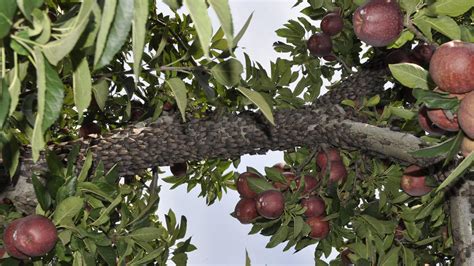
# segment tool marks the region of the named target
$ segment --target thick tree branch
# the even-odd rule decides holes
[[[473,241],[472,220],[474,219],[473,212],[471,212],[472,206],[469,200],[474,198],[471,191],[474,191],[474,181],[472,176],[466,180],[450,199],[450,214],[454,243],[454,247],[453,249],[456,260],[455,265],[469,266],[474,264],[474,250]]]

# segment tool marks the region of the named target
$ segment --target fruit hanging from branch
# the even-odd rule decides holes
[[[276,219],[280,217],[283,213],[285,206],[285,200],[283,195],[280,191],[274,190],[269,190],[259,194],[256,199],[256,207],[259,214],[265,218],[270,219]]]
[[[258,215],[256,207],[256,203],[255,199],[251,198],[242,198],[237,204],[235,208],[234,214],[237,219],[243,224],[247,224],[252,222],[254,219],[258,217]]]
[[[430,62],[429,69],[430,75],[434,82],[443,90],[452,93],[466,93],[474,90],[474,80],[472,77],[472,73],[474,73],[474,44],[460,41],[451,41],[441,45],[433,54]]]
[[[404,16],[396,0],[369,0],[363,5],[357,8],[353,16],[353,25],[356,36],[362,41],[372,46],[377,47],[387,46],[395,41],[400,35],[403,29],[403,20]]]

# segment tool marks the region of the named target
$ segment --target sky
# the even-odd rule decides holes
[[[192,243],[197,246],[197,250],[189,254],[188,265],[245,265],[245,250],[247,249],[253,265],[314,265],[314,247],[308,247],[294,255],[292,250],[283,252],[284,243],[272,249],[265,249],[270,238],[259,235],[248,235],[252,225],[244,225],[230,215],[239,199],[238,192],[230,190],[221,201],[216,201],[212,206],[207,206],[204,198],[198,198],[199,187],[187,194],[185,185],[172,190],[168,184],[162,182],[161,198],[158,212],[161,218],[171,208],[178,216],[185,215],[188,220],[188,226],[187,237],[192,236]],[[254,60],[259,62],[268,69],[271,61],[282,55],[277,53],[273,50],[272,44],[279,39],[274,32],[290,19],[298,17],[300,8],[291,9],[295,1],[283,0],[229,0],[234,21],[234,26],[236,33],[242,27],[250,14],[254,12],[252,23],[239,44],[240,48],[236,53],[239,60],[244,61],[241,52],[245,51]],[[266,155],[242,156],[238,171],[243,173],[248,165],[263,172],[265,166],[270,166],[283,160],[283,152],[270,152]],[[162,170],[166,170],[165,176],[169,175],[168,168],[163,166]],[[168,11],[167,7],[163,5],[158,5],[164,11]],[[213,22],[218,21],[213,14]]]

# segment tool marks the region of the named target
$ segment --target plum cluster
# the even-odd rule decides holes
[[[324,201],[319,195],[318,189],[322,186],[324,178],[327,177],[327,186],[344,183],[347,178],[347,170],[337,149],[327,149],[329,150],[319,152],[316,157],[316,163],[321,171],[317,177],[310,175],[304,175],[298,176],[291,170],[289,166],[282,163],[276,164],[272,168],[281,173],[285,181],[273,181],[269,180],[265,177],[253,172],[245,172],[239,175],[236,181],[238,191],[241,197],[235,208],[233,215],[243,224],[253,223],[260,219],[274,220],[280,218],[285,211],[286,200],[292,193],[300,193],[299,203],[304,209],[303,215],[306,223],[308,224],[311,230],[308,236],[315,239],[322,239],[326,238],[330,231],[330,224],[326,219],[326,206]],[[271,183],[272,188],[258,193],[255,192],[249,184],[254,179],[260,179],[263,178]]]

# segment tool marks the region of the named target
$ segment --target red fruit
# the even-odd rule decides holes
[[[401,179],[401,189],[406,193],[411,196],[422,196],[431,192],[432,188],[426,185],[425,174],[426,176],[426,171],[418,166],[412,165],[405,169],[404,174]]]
[[[285,178],[286,179],[286,183],[277,182],[273,183],[273,187],[277,188],[278,189],[283,191],[284,190],[288,189],[292,181],[296,179],[296,175],[292,172],[283,172],[282,174]]]
[[[248,181],[248,178],[260,178],[260,176],[254,173],[250,172],[245,172],[238,176],[239,177],[237,181],[237,190],[240,195],[244,198],[254,198],[258,195],[249,187]]]
[[[21,252],[31,257],[42,256],[46,254],[54,248],[58,238],[57,231],[55,226],[52,221],[45,217],[40,215],[31,215],[24,218],[22,222],[18,224],[13,237],[15,241],[15,247]]]
[[[313,196],[308,198],[302,199],[301,204],[304,207],[306,207],[305,216],[308,217],[317,217],[322,215],[325,211],[325,202],[319,197]]]
[[[187,164],[185,163],[177,163],[170,166],[170,170],[173,175],[177,177],[181,177],[186,175],[187,173]]]
[[[314,177],[312,176],[306,175],[302,178],[304,178],[304,185],[303,194],[307,194],[311,192],[316,188],[318,184],[318,180]],[[297,189],[299,189],[300,188],[301,178],[297,179],[296,180]]]
[[[5,249],[9,255],[15,258],[20,259],[28,259],[27,255],[21,252],[16,248],[15,243],[16,242],[14,238],[15,233],[19,224],[22,223],[24,218],[20,218],[22,219],[17,219],[11,222],[6,228],[3,235],[3,240]]]
[[[418,116],[418,120],[419,124],[422,129],[430,134],[438,136],[443,135],[447,132],[438,127],[430,120],[428,116],[427,109],[424,105],[419,111]]]
[[[0,248],[0,259],[1,259],[5,256],[6,252],[5,248],[1,247]]]
[[[258,215],[256,207],[256,203],[255,199],[243,198],[236,205],[234,213],[236,217],[242,224],[246,224],[251,223],[251,221],[258,217]]]
[[[458,111],[458,117],[460,126],[465,134],[469,137],[469,138],[474,139],[474,91],[467,94],[466,95],[462,100]]]
[[[287,172],[291,170],[291,167],[288,165],[284,163],[278,163],[274,165],[273,164],[273,168],[274,168],[282,173],[285,172]]]
[[[349,250],[351,249],[346,248],[340,253],[341,257],[341,261],[343,266],[354,265],[348,256],[353,253]]]
[[[423,43],[422,44],[418,44],[413,50],[413,56],[418,60],[424,64],[428,66],[434,53],[436,49],[436,47],[435,46]]]
[[[405,230],[403,226],[399,224],[399,226],[398,224],[395,230],[395,234],[394,234],[396,239],[401,240],[404,238],[403,231]]]
[[[324,56],[323,59],[329,62],[336,61],[337,59],[337,57],[335,55],[331,54],[330,55]]]
[[[321,57],[331,54],[332,46],[332,41],[330,37],[326,34],[322,33],[317,33],[313,35],[312,35],[307,42],[307,47],[310,52],[311,55]]]
[[[330,222],[322,220],[326,217],[321,216],[317,217],[311,217],[307,219],[306,223],[310,226],[311,230],[310,234],[308,235],[312,238],[317,239],[324,239],[329,233],[329,223]]]
[[[331,148],[327,150],[327,154],[323,151],[321,151],[317,154],[316,159],[316,164],[321,168],[323,168],[327,166],[328,161],[328,157],[331,162],[336,161],[342,161],[342,159],[339,153],[339,150],[334,148]]]
[[[427,111],[428,118],[437,126],[442,129],[448,131],[452,132],[456,132],[459,131],[459,125],[458,121],[457,114],[454,114],[451,118],[447,116],[446,112],[442,109],[433,109]]]
[[[335,13],[330,13],[326,15],[322,18],[321,25],[321,29],[322,31],[330,36],[336,35],[342,31],[343,27],[343,20],[341,16],[339,14]]]
[[[464,157],[466,157],[474,151],[474,140],[471,139],[467,137],[464,137],[461,143],[461,153],[462,153]]]
[[[256,200],[256,204],[257,212],[262,216],[268,219],[275,219],[281,216],[284,210],[285,205],[285,201],[283,195],[280,191],[274,190],[270,190],[263,192],[258,195]]]
[[[171,103],[167,101],[163,103],[163,105],[162,109],[165,111],[172,111],[170,110],[174,109],[174,105]]]
[[[388,65],[389,64],[408,63],[419,64],[421,63],[409,52],[405,50],[401,49],[396,49],[388,54],[385,59],[385,63]]]
[[[332,183],[345,182],[347,178],[347,174],[348,174],[344,164],[340,161],[334,161],[332,162],[331,163],[331,168],[330,170],[328,183],[330,184]],[[322,168],[321,174],[324,175],[326,174],[326,167]]]
[[[377,47],[387,46],[395,41],[400,35],[403,29],[403,13],[402,13],[399,5],[396,0],[370,0],[356,10],[353,16],[353,20],[354,32],[359,39],[370,45]]]
[[[460,41],[450,41],[440,46],[434,53],[430,62],[429,70],[432,80],[443,90],[452,93],[466,93],[474,90],[474,80],[472,77],[472,73],[474,73],[474,44]]]

